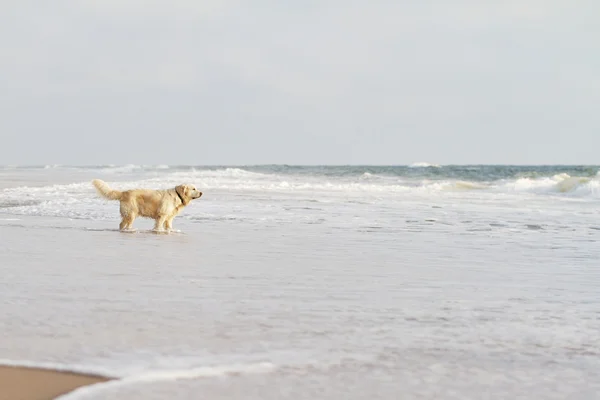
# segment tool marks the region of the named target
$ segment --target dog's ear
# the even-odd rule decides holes
[[[189,190],[186,185],[179,185],[175,187],[176,192],[178,193],[182,200],[184,206],[187,206],[191,200],[189,196]]]

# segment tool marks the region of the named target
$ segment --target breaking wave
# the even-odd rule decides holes
[[[441,166],[437,164],[432,164],[425,162],[417,162],[410,165],[408,166],[411,168],[440,168]]]
[[[176,170],[163,166],[160,174],[150,173],[133,180],[106,179],[117,191],[138,188],[168,189],[182,183],[193,183],[206,193],[204,198],[209,199],[216,193],[222,196],[241,193],[264,197],[275,196],[302,196],[308,198],[391,197],[402,197],[417,196],[421,199],[430,195],[471,196],[551,196],[558,198],[600,199],[600,175],[574,176],[563,172],[544,177],[517,177],[509,179],[479,180],[444,177],[398,176],[379,174],[375,172],[364,172],[342,176],[333,176],[311,173],[300,174],[270,173],[251,171],[241,168],[190,169],[186,171]],[[82,182],[63,185],[54,185],[34,187],[25,186],[6,188],[0,191],[0,213],[13,215],[58,216],[75,219],[105,219],[114,217],[114,204],[105,201],[97,196],[90,182]]]
[[[535,178],[520,178],[513,181],[508,181],[499,186],[499,190],[504,189],[508,191],[517,192],[545,193],[570,194],[586,197],[600,197],[600,180],[598,176],[594,177],[573,177],[565,173],[561,173],[551,177]]]

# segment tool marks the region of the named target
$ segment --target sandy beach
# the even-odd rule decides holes
[[[0,366],[0,400],[50,400],[55,398],[60,395],[65,394],[79,387],[109,380],[108,378],[98,376],[78,374],[70,372],[57,371],[45,369],[17,367]]]

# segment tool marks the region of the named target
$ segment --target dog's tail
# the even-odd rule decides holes
[[[104,181],[98,179],[94,179],[92,182],[98,193],[105,198],[111,200],[120,200],[122,196],[122,192],[116,190],[112,190]]]

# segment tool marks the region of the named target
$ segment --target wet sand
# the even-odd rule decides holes
[[[0,400],[50,400],[69,392],[79,387],[109,380],[109,378],[98,376],[88,375],[45,369],[18,367],[0,366]]]

